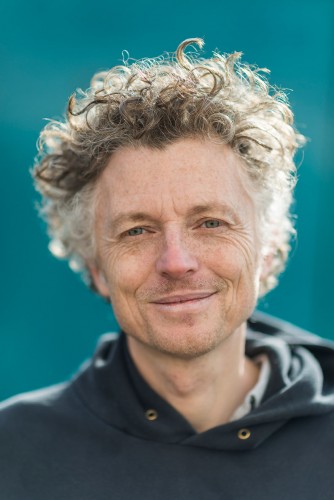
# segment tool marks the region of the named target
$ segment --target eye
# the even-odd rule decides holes
[[[206,228],[211,229],[219,227],[222,225],[221,221],[216,219],[212,219],[210,220],[204,221],[202,225],[203,226]]]
[[[144,228],[140,227],[136,227],[127,231],[126,234],[129,236],[138,236],[144,233]]]

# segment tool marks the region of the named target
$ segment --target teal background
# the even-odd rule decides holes
[[[100,334],[117,328],[112,312],[104,302],[92,294],[69,269],[66,263],[55,260],[48,252],[44,226],[36,216],[33,204],[36,200],[29,173],[36,151],[35,144],[45,117],[61,117],[68,97],[76,87],[86,88],[93,73],[120,63],[122,50],[127,49],[133,58],[158,55],[165,51],[174,51],[181,40],[197,36],[205,38],[204,57],[217,47],[223,52],[243,51],[245,61],[271,68],[271,82],[289,89],[298,127],[310,138],[300,170],[300,179],[296,193],[299,237],[289,264],[278,288],[259,304],[263,311],[277,315],[326,337],[334,338],[331,315],[333,307],[333,264],[334,242],[333,219],[334,174],[333,165],[334,68],[333,37],[334,5],[332,1],[282,1],[278,2],[240,0],[236,2],[208,1],[204,3],[172,0],[168,2],[89,2],[59,0],[55,2],[13,0],[0,4],[0,120],[1,162],[0,203],[1,224],[0,355],[0,398],[60,381],[68,377],[92,351]]]

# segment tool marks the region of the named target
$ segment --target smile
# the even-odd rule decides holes
[[[178,312],[187,311],[199,309],[207,305],[210,300],[217,292],[202,292],[200,293],[192,293],[180,295],[175,295],[166,297],[162,297],[161,299],[152,302],[157,308],[163,311],[173,311]]]

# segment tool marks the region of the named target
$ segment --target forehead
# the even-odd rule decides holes
[[[210,205],[219,203],[228,206],[239,212],[247,211],[253,203],[253,188],[247,174],[243,169],[240,158],[226,145],[214,143],[208,140],[196,139],[182,139],[160,150],[146,147],[123,147],[116,151],[111,157],[106,167],[97,182],[97,192],[101,208],[107,208],[110,216],[116,216],[127,211],[142,211],[146,209],[163,213],[168,213],[172,210],[181,212],[189,210],[196,205]]]

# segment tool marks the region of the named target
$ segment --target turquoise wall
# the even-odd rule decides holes
[[[195,36],[203,37],[206,42],[204,55],[208,55],[217,47],[223,52],[238,50],[244,52],[244,60],[272,70],[271,82],[289,89],[298,127],[311,139],[306,148],[296,195],[299,237],[287,270],[278,288],[259,305],[262,310],[282,317],[325,336],[334,338],[332,325],[334,232],[333,223],[334,171],[333,166],[334,67],[333,38],[334,5],[331,0],[303,1],[281,0],[277,2],[240,0],[236,2],[210,1],[204,3],[172,0],[168,2],[136,1],[114,3],[103,0],[88,3],[72,0],[52,2],[11,0],[0,5],[0,125],[1,157],[0,212],[1,216],[0,363],[0,398],[60,381],[68,377],[93,350],[98,336],[117,327],[108,306],[86,289],[65,263],[56,261],[48,252],[43,223],[37,219],[34,209],[35,196],[28,171],[36,151],[35,144],[45,117],[60,117],[68,97],[76,87],[87,87],[94,71],[120,63],[122,50],[127,49],[133,58],[158,55],[164,51],[173,51],[181,40]]]

